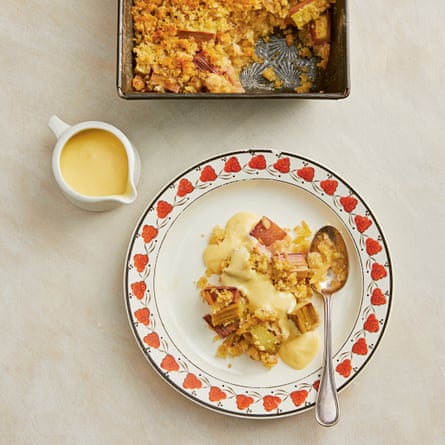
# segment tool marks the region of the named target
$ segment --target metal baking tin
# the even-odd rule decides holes
[[[347,0],[337,0],[332,10],[332,32],[331,53],[327,68],[322,74],[319,80],[319,92],[301,93],[296,93],[292,91],[257,88],[250,89],[243,93],[230,94],[200,93],[179,93],[137,92],[132,88],[133,66],[134,62],[133,53],[133,25],[131,12],[132,0],[118,0],[118,34],[117,75],[117,93],[122,98],[131,100],[138,99],[221,99],[264,98],[311,99],[343,99],[349,95],[350,88],[348,36]]]

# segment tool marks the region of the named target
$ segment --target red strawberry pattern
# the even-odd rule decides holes
[[[213,402],[217,402],[223,400],[227,398],[227,394],[218,387],[214,386],[211,386],[209,392],[209,400]]]
[[[162,219],[166,218],[171,211],[172,211],[173,207],[171,204],[163,200],[159,200],[161,201],[158,201],[156,210],[157,212],[157,216]]]
[[[352,352],[359,355],[367,355],[368,353],[368,346],[365,338],[361,337],[355,342],[352,348]]]
[[[297,170],[297,174],[298,176],[306,181],[310,182],[313,180],[315,173],[314,167],[306,166]]]
[[[297,391],[293,391],[290,395],[291,399],[295,406],[301,406],[305,401],[308,395],[308,391],[306,390],[295,390]]]
[[[269,412],[277,409],[279,405],[282,401],[280,397],[272,395],[267,395],[263,397],[263,406],[265,410]]]
[[[131,290],[134,296],[139,300],[140,300],[144,297],[146,289],[146,283],[143,281],[139,281],[141,282],[136,282],[131,284]]]
[[[151,225],[144,225],[143,227],[142,234],[142,238],[143,238],[145,243],[150,243],[153,239],[157,237],[158,233],[158,229],[155,227]]]
[[[129,302],[134,321],[134,325],[147,352],[154,355],[154,359],[162,370],[168,373],[178,373],[172,379],[179,379],[179,385],[196,395],[205,393],[208,401],[223,409],[231,406],[235,409],[249,413],[263,412],[272,414],[286,410],[283,400],[288,399],[297,408],[313,402],[314,392],[319,390],[320,380],[311,378],[303,388],[297,389],[293,388],[286,394],[284,389],[278,394],[263,394],[260,390],[250,394],[241,389],[239,394],[236,389],[216,384],[209,378],[193,373],[185,363],[181,366],[181,358],[177,358],[169,353],[169,340],[152,330],[157,326],[156,314],[136,300],[150,299],[145,280],[137,281],[138,272],[140,279],[149,273],[158,248],[157,244],[141,247],[141,243],[134,243],[141,249],[131,253],[132,261],[129,268],[129,287],[131,291]],[[341,181],[333,178],[328,172],[324,172],[302,160],[302,165],[289,176],[283,177],[283,181],[296,181],[303,187],[316,194],[330,205],[335,204],[336,210],[345,223],[356,228],[356,233],[352,230],[352,238],[359,238],[361,248],[359,255],[365,258],[368,269],[366,278],[370,282],[366,289],[371,289],[364,297],[368,299],[368,304],[354,330],[353,338],[342,351],[340,360],[335,368],[337,373],[347,379],[366,361],[360,358],[367,356],[372,348],[368,343],[370,335],[378,333],[384,325],[385,317],[379,315],[383,308],[378,309],[379,319],[374,311],[379,307],[387,304],[389,294],[385,287],[386,281],[377,285],[377,281],[381,280],[390,274],[390,267],[384,255],[379,255],[386,248],[376,227],[366,233],[373,224],[372,216],[357,214],[358,200]],[[222,182],[235,178],[239,172],[243,173],[242,180],[246,175],[255,176],[267,175],[276,177],[280,174],[287,175],[291,170],[292,156],[260,154],[238,155],[223,158],[223,171],[220,177],[217,172],[221,165],[213,161],[179,179],[155,204],[153,213],[147,215],[147,223],[143,225],[137,236],[147,245],[157,238],[162,227],[168,224],[168,220],[153,222],[153,216],[163,219],[167,218],[175,208],[179,213],[186,200],[170,199],[172,191],[179,199],[191,194],[200,194],[204,186],[198,181],[210,183],[218,179]],[[194,393],[199,389],[205,389],[204,393]],[[317,181],[319,174],[326,179]],[[218,186],[209,184],[206,189]],[[258,171],[265,170],[264,174]],[[297,178],[304,180],[307,184]]]
[[[183,382],[183,387],[186,389],[198,389],[202,387],[202,382],[196,375],[192,373],[188,373],[185,378]]]
[[[366,247],[366,251],[370,257],[371,256],[378,254],[382,249],[382,247],[380,243],[376,240],[372,238],[367,238],[365,243]]]
[[[241,166],[238,160],[235,156],[232,156],[226,161],[224,167],[224,171],[227,173],[236,173],[240,171],[241,170]]]
[[[217,175],[215,171],[212,166],[208,165],[202,169],[200,176],[200,181],[203,182],[210,182],[214,181],[217,177]]]
[[[156,332],[152,332],[148,334],[143,338],[144,343],[145,343],[149,346],[155,349],[158,349],[160,346],[160,340],[158,335]],[[168,364],[166,364],[164,365],[168,366]]]
[[[133,263],[136,269],[139,273],[142,273],[145,269],[147,265],[149,260],[147,255],[143,254],[135,254],[133,258]]]
[[[371,295],[371,300],[370,300],[372,305],[378,306],[386,304],[387,301],[385,296],[381,289],[379,288],[375,288],[377,289],[374,289]]]
[[[254,401],[255,400],[251,397],[243,394],[240,394],[236,396],[236,400],[237,408],[240,410],[244,410],[248,408]]]
[[[368,217],[359,215],[354,216],[354,221],[356,225],[357,229],[360,233],[364,233],[372,224],[372,222]]]
[[[188,179],[184,178],[182,178],[179,182],[177,192],[177,196],[182,197],[183,197],[190,193],[194,190],[194,186],[193,185]]]
[[[340,202],[342,206],[346,212],[350,213],[354,210],[358,203],[357,199],[351,196],[345,196],[340,198]]]
[[[371,278],[375,281],[382,279],[387,276],[387,272],[385,266],[382,265],[378,263],[373,263],[371,270]]]
[[[273,165],[274,169],[284,174],[288,173],[290,170],[290,159],[286,157],[287,158],[281,158],[276,161]]]
[[[253,156],[250,160],[248,164],[249,167],[253,169],[259,170],[263,170],[265,169],[267,165],[264,155],[259,155]]]
[[[346,378],[350,375],[352,371],[352,366],[351,361],[350,359],[346,359],[337,365],[336,370],[339,374]]]
[[[165,371],[172,372],[177,371],[179,370],[179,366],[177,362],[173,356],[169,354],[167,354],[163,359],[160,365],[162,369],[167,370]]]
[[[324,192],[328,195],[333,196],[338,186],[338,181],[330,179],[325,179],[327,180],[323,180],[320,182],[320,186]]]
[[[379,323],[374,313],[371,313],[367,318],[363,326],[364,329],[369,332],[374,333],[379,331]]]
[[[150,312],[148,308],[142,308],[135,311],[134,315],[138,322],[142,323],[144,325],[148,326],[149,324]]]

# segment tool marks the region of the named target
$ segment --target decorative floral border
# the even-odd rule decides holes
[[[364,270],[364,293],[358,319],[348,340],[334,358],[337,389],[342,389],[357,375],[374,353],[387,325],[392,299],[392,269],[386,241],[376,220],[369,208],[356,192],[334,173],[314,161],[289,153],[259,149],[234,152],[215,157],[195,166],[171,182],[149,205],[137,226],[128,250],[125,269],[125,296],[129,320],[139,344],[146,357],[162,377],[176,389],[195,402],[222,413],[236,416],[261,418],[290,415],[305,411],[314,405],[319,383],[319,375],[315,372],[302,381],[274,388],[247,388],[222,382],[189,362],[169,339],[160,320],[155,303],[155,297],[150,290],[154,288],[151,258],[155,258],[169,226],[184,209],[202,194],[234,181],[255,178],[274,179],[300,187],[316,196],[332,208],[348,229],[356,245]]]

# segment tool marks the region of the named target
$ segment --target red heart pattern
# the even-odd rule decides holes
[[[227,398],[227,394],[218,387],[214,386],[212,386],[209,391],[209,395],[208,396],[210,401],[213,402],[218,402]]]
[[[158,217],[162,219],[166,218],[171,211],[172,211],[173,207],[170,203],[166,202],[167,201],[159,200],[157,204],[157,213]]]
[[[338,181],[330,179],[325,179],[327,180],[323,180],[320,182],[320,186],[325,193],[331,196],[336,192],[338,185]]]
[[[278,407],[282,401],[280,397],[273,395],[267,395],[263,397],[263,406],[265,410],[265,411],[269,412],[277,409]]]
[[[145,294],[146,288],[147,287],[145,282],[143,281],[139,281],[141,282],[136,282],[131,284],[131,290],[134,296],[139,300],[143,299],[143,298]]]
[[[145,269],[148,263],[148,256],[145,254],[135,254],[133,258],[133,263],[136,269],[139,273],[142,273]]]
[[[183,387],[186,389],[198,389],[202,387],[202,382],[196,375],[192,373],[188,373],[185,378],[183,382]]]
[[[354,221],[356,225],[357,229],[360,233],[364,233],[372,224],[372,221],[366,216],[357,215],[354,217]]]
[[[380,288],[375,288],[377,289],[374,289],[371,295],[371,299],[370,300],[372,305],[378,306],[386,304],[387,301],[385,296],[383,292]]]
[[[352,352],[359,355],[367,355],[368,353],[368,346],[365,338],[359,338],[354,344],[352,348]]]
[[[179,182],[177,192],[177,196],[182,197],[183,197],[192,192],[193,192],[194,188],[193,184],[186,178],[182,178]]]
[[[202,169],[200,176],[200,181],[203,182],[210,182],[214,181],[217,177],[217,175],[215,171],[212,166],[208,165]]]
[[[158,349],[160,346],[160,340],[158,335],[156,332],[152,332],[148,334],[143,338],[144,343],[145,343],[149,346],[155,349]],[[167,364],[163,364],[168,367],[169,365]]]
[[[158,229],[152,225],[144,225],[143,228],[142,233],[142,237],[147,244],[157,237],[158,233]]]
[[[301,406],[305,401],[308,395],[309,394],[307,390],[297,390],[292,392],[291,391],[290,397],[295,406]]]
[[[264,170],[266,167],[266,160],[264,156],[265,155],[256,155],[251,158],[248,164],[249,167],[253,169],[260,170]]]
[[[310,182],[313,180],[315,173],[314,167],[306,166],[297,170],[297,174],[298,176],[306,181]]]
[[[374,333],[379,331],[379,323],[374,313],[371,313],[367,318],[363,326],[364,329],[369,332]]]
[[[369,256],[373,256],[379,253],[382,249],[382,247],[380,243],[376,240],[372,238],[367,238],[365,243],[366,247],[366,252],[367,252]]]
[[[343,353],[343,358],[336,366],[336,372],[345,378],[350,377],[353,371],[352,361],[369,355],[368,335],[379,333],[382,321],[379,321],[375,312],[369,313],[370,308],[384,306],[387,302],[387,296],[380,287],[375,287],[375,282],[387,277],[390,270],[388,266],[375,261],[374,257],[384,250],[380,237],[374,238],[365,234],[374,222],[369,215],[356,214],[359,201],[356,196],[346,193],[337,196],[340,182],[329,175],[319,182],[315,180],[317,167],[312,167],[303,161],[303,166],[294,171],[296,176],[313,185],[303,185],[303,187],[312,187],[311,191],[317,193],[326,201],[330,195],[335,203],[340,204],[340,208],[350,215],[348,224],[354,224],[363,242],[370,266],[369,277],[374,281],[372,291],[367,297],[370,301],[362,327],[361,336],[355,336],[355,341],[350,343],[349,352]],[[319,390],[320,379],[314,380],[304,389],[291,390],[287,395],[283,394],[238,393],[232,389],[222,388],[190,371],[186,363],[180,367],[180,359],[168,352],[169,346],[168,341],[162,341],[162,348],[160,334],[153,329],[156,325],[155,314],[147,307],[140,307],[140,302],[138,307],[132,310],[136,328],[147,331],[140,337],[144,344],[164,355],[160,357],[159,367],[168,373],[177,373],[181,379],[177,383],[187,390],[195,392],[204,389],[208,401],[222,407],[232,400],[238,410],[250,412],[261,408],[266,413],[272,413],[280,409],[287,397],[297,409],[306,403],[311,392]],[[273,160],[262,154],[254,153],[242,163],[237,155],[223,158],[222,171],[227,174],[220,176],[221,181],[234,177],[238,173],[259,175],[255,170],[266,170],[270,175],[287,174],[291,171],[292,160],[287,156],[275,156]],[[205,187],[197,181],[210,183],[218,179],[217,171],[221,171],[216,161],[211,161],[195,173],[191,172],[179,180],[175,186],[170,188],[180,199]],[[170,215],[174,208],[183,205],[186,200],[174,200],[174,206],[171,202],[171,195],[166,194],[166,199],[160,198],[154,206],[158,219],[165,219]],[[150,260],[146,252],[156,251],[156,244],[142,248],[142,252],[131,255],[134,270],[140,274],[149,272],[148,267]],[[146,246],[159,236],[159,231],[167,222],[156,221],[152,224],[148,223],[143,225],[139,235]],[[147,286],[145,280],[129,282],[132,295],[138,300],[143,300],[147,293]],[[191,179],[194,174],[197,182],[193,184]],[[288,179],[297,179],[291,175]],[[148,297],[146,304],[151,304]]]
[[[350,213],[354,210],[358,203],[357,199],[352,196],[344,196],[340,198],[340,203],[346,212]]]
[[[237,158],[238,157],[232,156],[226,161],[224,167],[224,171],[227,173],[236,173],[240,171],[241,170],[241,166]]]
[[[350,375],[352,371],[352,366],[351,361],[350,359],[346,359],[337,365],[336,370],[339,374],[346,378]]]
[[[242,411],[243,410],[247,409],[254,401],[255,400],[251,397],[243,394],[240,394],[236,396],[236,400],[237,408]]]
[[[288,173],[290,170],[290,159],[288,158],[279,158],[273,165],[274,169],[284,174]]]
[[[161,368],[169,372],[174,372],[179,370],[179,366],[177,362],[173,356],[171,354],[167,354],[163,359],[160,364]]]
[[[148,326],[149,324],[150,312],[148,308],[142,308],[135,311],[134,315],[138,322],[142,323],[143,325]]]
[[[385,278],[387,275],[386,267],[378,263],[373,263],[371,269],[371,275],[372,279],[376,281]]]

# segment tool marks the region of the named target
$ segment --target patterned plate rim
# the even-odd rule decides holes
[[[387,327],[392,306],[393,274],[388,244],[379,223],[370,208],[357,192],[341,177],[320,163],[293,153],[268,149],[257,148],[229,152],[211,157],[190,167],[167,184],[146,207],[133,232],[127,251],[124,270],[124,298],[129,322],[137,343],[147,360],[161,377],[176,390],[190,400],[213,411],[231,416],[258,419],[276,418],[298,414],[313,408],[320,378],[314,372],[306,377],[307,381],[298,380],[295,384],[278,387],[247,388],[237,384],[228,385],[189,362],[170,340],[157,310],[156,297],[151,291],[153,287],[150,259],[162,245],[162,240],[168,233],[168,228],[177,218],[174,214],[192,203],[203,194],[236,181],[254,179],[270,179],[294,185],[315,195],[330,207],[346,226],[361,257],[364,286],[359,315],[349,338],[335,356],[336,383],[338,391],[346,388],[365,367],[377,349]]]

